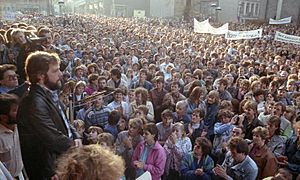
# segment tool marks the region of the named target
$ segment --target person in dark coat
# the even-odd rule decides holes
[[[61,86],[62,73],[59,69],[60,60],[58,55],[45,52],[37,51],[37,52],[30,54],[26,60],[26,66],[25,68],[28,79],[31,84],[29,93],[22,100],[18,110],[17,116],[18,128],[20,136],[20,140],[22,156],[25,168],[28,175],[29,179],[33,180],[50,179],[54,174],[54,163],[58,157],[72,146],[80,146],[82,145],[80,137],[68,120],[63,109],[63,107],[59,100],[57,91]]]

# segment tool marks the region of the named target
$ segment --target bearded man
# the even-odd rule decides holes
[[[20,137],[21,149],[24,165],[29,178],[33,180],[38,179],[50,179],[54,174],[55,167],[54,163],[58,156],[63,153],[72,146],[81,146],[81,140],[79,135],[69,122],[58,97],[58,91],[61,87],[62,73],[60,70],[60,60],[57,54],[51,54],[46,52],[36,51],[28,56],[26,60],[25,70],[27,75],[27,79],[30,83],[30,90],[27,96],[21,101],[17,115],[17,119]]]

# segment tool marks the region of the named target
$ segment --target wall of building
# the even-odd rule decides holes
[[[238,0],[221,0],[219,1],[219,5],[222,9],[221,10],[216,12],[218,16],[218,21],[221,22],[238,22]]]
[[[280,18],[284,18],[287,17],[292,16],[292,22],[297,24],[300,25],[300,1],[298,0],[283,0],[282,7],[282,9]],[[274,18],[275,20],[276,16],[277,6],[278,0],[268,0],[267,4],[266,13],[266,20],[269,20],[269,18]]]
[[[150,17],[173,17],[175,14],[175,10],[174,12],[175,6],[175,0],[150,0]]]
[[[30,1],[26,0],[8,0],[10,1],[4,0],[0,0],[0,17],[3,18],[8,14],[10,13],[14,13],[17,11],[23,12],[26,13],[33,13],[33,12],[37,13],[41,13],[45,15],[51,14],[50,13],[50,1],[44,0],[34,0]]]
[[[104,15],[109,16],[115,16],[132,17],[134,12],[134,10],[141,10],[145,11],[145,15],[149,17],[150,11],[150,0],[142,0],[144,1],[138,0],[103,0],[104,11]]]
[[[300,9],[300,1],[298,0],[284,0],[283,3],[282,7],[281,18],[283,18],[287,17],[292,16],[292,22],[297,23],[299,23],[300,25],[300,16],[299,18],[300,11],[299,13]]]

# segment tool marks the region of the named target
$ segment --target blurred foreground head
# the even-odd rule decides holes
[[[99,145],[90,145],[77,148],[72,148],[57,161],[57,168],[56,172],[57,176],[55,179],[57,178],[60,180],[80,180],[84,179],[95,180],[119,180],[124,173],[124,163],[121,157],[117,156],[110,151],[103,148]]]

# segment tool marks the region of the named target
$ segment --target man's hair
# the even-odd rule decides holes
[[[38,76],[38,75],[47,73],[49,69],[49,65],[52,64],[58,64],[60,63],[60,59],[58,55],[55,53],[50,53],[41,51],[37,51],[33,53],[32,53],[27,57],[25,65],[25,69],[27,76],[28,81],[33,84],[37,83],[39,81]]]
[[[248,155],[249,151],[248,143],[243,139],[239,137],[234,137],[230,139],[228,146],[230,150],[234,149],[238,152],[236,153],[242,153],[246,155]]]
[[[57,163],[57,167],[56,174],[60,180],[70,180],[68,179],[77,180],[87,179],[91,180],[101,179],[109,180],[118,179],[124,174],[125,167],[123,159],[119,156],[115,155],[114,153],[110,151],[105,149],[98,145],[87,145],[87,146],[72,148],[68,150],[65,154],[58,159]]]
[[[12,104],[18,104],[18,97],[16,95],[4,93],[5,94],[0,94],[0,115],[9,115],[9,114],[11,107]]]
[[[16,66],[11,64],[2,64],[4,65],[0,65],[0,80],[3,80],[4,78],[5,71],[6,73],[8,70],[15,71],[17,70]]]

